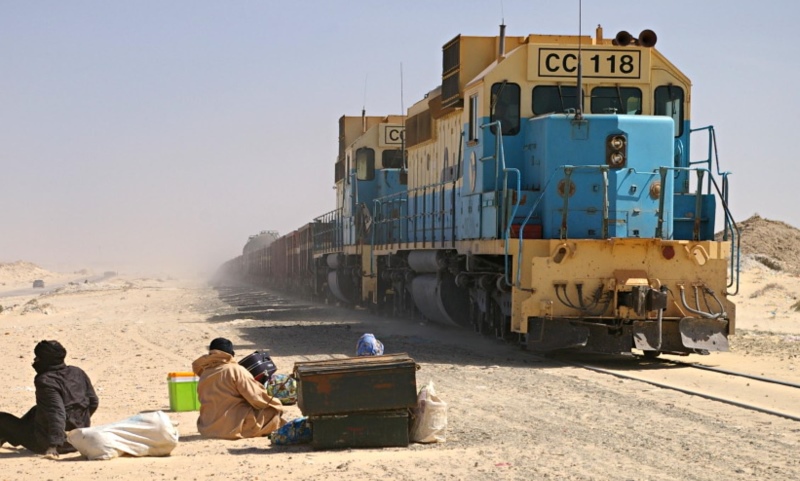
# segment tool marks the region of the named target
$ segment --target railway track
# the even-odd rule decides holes
[[[600,360],[589,362],[564,359],[558,359],[560,362],[620,378],[642,382],[665,389],[673,390],[750,410],[786,418],[800,422],[800,384],[792,382],[702,364],[663,359],[651,360],[640,359],[636,360]]]
[[[666,363],[679,365],[716,372],[733,376],[746,378],[768,383],[782,385],[795,388],[800,389],[800,384],[788,381],[785,381],[751,374],[739,372],[698,363],[692,363],[670,360],[662,360],[662,362]]]

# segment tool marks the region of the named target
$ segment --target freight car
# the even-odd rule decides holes
[[[635,348],[651,356],[664,352],[685,354],[727,350],[729,336],[734,332],[735,306],[728,298],[738,291],[738,231],[728,207],[729,173],[719,170],[714,127],[693,128],[690,117],[691,81],[655,48],[656,34],[646,29],[636,38],[624,31],[605,39],[599,26],[594,37],[546,35],[507,37],[503,25],[497,37],[458,36],[444,45],[441,84],[399,116],[339,118],[339,152],[334,168],[337,208],[261,249],[255,269],[249,259],[240,264],[244,274],[252,280],[398,316],[419,316],[448,325],[468,326],[486,334],[520,342],[530,350],[545,351],[567,349],[606,353],[629,353]],[[689,155],[692,138],[705,143],[707,158],[696,160]],[[716,222],[725,227],[719,240],[714,240]]]

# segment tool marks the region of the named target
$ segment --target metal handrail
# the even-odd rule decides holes
[[[480,126],[485,129],[496,126],[495,141],[495,147],[494,154],[490,156],[482,157],[480,161],[496,160],[495,181],[495,203],[499,192],[498,184],[499,172],[503,171],[503,211],[506,212],[506,206],[505,202],[508,197],[508,176],[510,172],[516,174],[516,198],[510,218],[506,219],[506,226],[500,226],[500,215],[497,216],[496,232],[504,231],[504,238],[507,238],[512,223],[520,204],[521,196],[521,174],[519,169],[506,166],[504,154],[504,147],[502,139],[502,130],[501,121],[497,120]]]
[[[741,238],[740,231],[734,220],[729,208],[727,201],[723,196],[723,192],[720,188],[712,172],[708,169],[685,167],[660,167],[665,171],[682,171],[691,172],[693,171],[698,173],[698,182],[701,183],[705,173],[708,173],[709,185],[714,187],[716,194],[721,198],[723,211],[725,215],[725,234],[722,240],[727,240],[727,234],[730,230],[731,238],[731,255],[729,269],[730,279],[726,286],[729,288],[735,286],[735,290],[727,294],[734,295],[738,294],[740,278],[740,246]],[[727,182],[727,172],[719,174],[722,176],[724,186]],[[666,189],[662,188],[660,196],[664,197]],[[699,218],[699,212],[695,212],[695,219]],[[696,204],[696,210],[699,210],[699,200]],[[659,217],[663,217],[663,211],[660,211]],[[698,186],[699,193],[703,186]]]
[[[713,164],[716,168],[716,174],[723,178],[723,187],[721,197],[727,204],[728,198],[727,182],[725,181],[732,172],[726,171],[722,171],[720,168],[719,154],[716,139],[716,135],[714,127],[710,125],[709,126],[692,129],[688,132],[691,134],[697,132],[707,131],[707,158],[696,161],[688,160],[688,166],[699,164],[706,164],[708,171],[711,172]],[[711,189],[710,178],[707,187],[709,194]],[[691,158],[691,153],[688,154]]]
[[[343,243],[343,228],[341,220],[342,216],[342,208],[338,208],[333,210],[315,218],[314,221],[315,225],[327,225],[328,227],[324,230],[315,229],[314,236],[314,250],[323,250],[342,247]],[[331,234],[328,238],[325,236]]]
[[[689,130],[690,134],[704,130],[708,131],[708,136],[707,140],[708,148],[708,155],[707,159],[693,162],[690,160],[689,165],[700,163],[706,163],[710,172],[712,164],[711,161],[714,160],[717,175],[721,176],[722,187],[720,197],[724,205],[727,206],[729,199],[729,182],[728,178],[732,173],[728,171],[724,171],[720,170],[719,153],[716,138],[715,130],[713,125]],[[738,231],[738,227],[731,223],[726,215],[723,233],[723,241],[727,241],[729,236],[729,231],[733,237],[734,228]],[[738,258],[740,253],[735,245],[734,240],[731,238],[731,259]],[[739,264],[737,260],[736,272],[734,272],[733,262],[731,263],[730,274],[732,280],[738,273]],[[710,194],[711,176],[709,176],[709,185],[708,190]],[[732,287],[730,283],[728,287]]]
[[[520,226],[518,242],[517,266],[517,270],[515,283],[515,287],[521,288],[521,272],[522,264],[521,260],[522,256],[522,249],[524,228],[536,210],[536,209],[543,198],[554,177],[558,170],[554,170],[549,177],[541,191],[538,197],[533,204],[528,214],[525,218]]]
[[[714,126],[710,125],[709,126],[690,129],[689,133],[691,134],[695,132],[708,131],[708,158],[698,161],[689,161],[689,165],[692,165],[700,163],[707,163],[709,171],[712,168],[712,159],[716,168],[717,174],[722,176],[731,173],[721,171],[720,167],[718,150]]]
[[[631,174],[644,174],[648,175],[659,174],[662,180],[669,177],[665,174],[669,171],[678,171],[697,172],[700,178],[698,191],[702,191],[702,181],[703,173],[708,173],[709,185],[714,187],[715,191],[722,201],[722,205],[725,216],[726,232],[730,229],[731,239],[731,252],[729,268],[730,279],[727,285],[729,288],[735,286],[735,290],[728,295],[738,295],[740,278],[739,274],[740,264],[740,231],[734,220],[729,208],[727,201],[723,196],[723,192],[712,173],[707,169],[687,167],[662,167],[652,172],[640,172],[635,169],[627,169]],[[601,172],[607,172],[607,166],[581,166],[563,165],[556,168],[552,172],[530,210],[520,226],[517,258],[522,259],[522,245],[524,228],[530,220],[558,172],[562,170],[566,173],[578,168],[596,169]],[[663,221],[663,217],[666,189],[663,182],[659,202],[659,218],[656,230],[656,237],[663,237],[661,232]],[[514,286],[520,289],[522,263],[518,259]],[[724,185],[727,181],[727,172],[720,173]],[[604,197],[604,203],[608,203],[607,193]],[[697,202],[695,209],[701,208]],[[695,217],[700,218],[697,212]]]
[[[372,222],[377,226],[382,226],[388,224],[397,223],[401,237],[403,233],[402,225],[400,224],[403,220],[410,221],[429,216],[435,215],[437,212],[424,212],[415,214],[399,215],[398,217],[386,218],[383,216],[378,216],[377,213],[383,214],[385,206],[397,203],[408,203],[408,198],[413,197],[419,199],[423,198],[429,190],[434,195],[438,195],[444,197],[444,191],[439,191],[442,193],[436,194],[436,189],[452,184],[453,182],[442,181],[417,187],[376,199],[374,199],[376,215]],[[448,212],[453,215],[455,211],[453,205],[448,209],[443,209],[437,213],[441,214]],[[432,223],[429,231],[433,232],[436,228]],[[380,242],[379,238],[373,242]],[[417,196],[420,192],[423,196]],[[444,200],[441,205],[445,205]],[[426,232],[429,230],[424,228]]]
[[[502,214],[505,225],[501,226],[500,211],[496,217],[496,227],[495,232],[499,233],[502,226],[502,238],[504,241],[504,280],[507,286],[513,286],[509,279],[508,253],[510,232],[512,224],[520,205],[521,197],[521,174],[518,168],[506,167],[504,153],[504,148],[502,140],[502,130],[501,121],[497,120],[480,126],[485,129],[495,126],[495,151],[493,156],[482,157],[480,161],[492,160],[496,160],[495,179],[495,202],[498,206],[497,199],[499,191],[498,186],[499,173],[502,169],[503,175],[503,179]],[[510,216],[506,216],[507,211],[508,191],[508,178],[510,172],[516,174],[516,193],[512,211]]]

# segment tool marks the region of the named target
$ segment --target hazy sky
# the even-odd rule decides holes
[[[457,35],[496,35],[503,15],[509,35],[578,33],[578,0],[478,0],[223,1],[215,0],[45,1],[1,0],[0,9],[0,261],[29,260],[51,268],[90,266],[122,269],[180,264],[207,270],[239,254],[249,234],[268,229],[285,233],[334,208],[333,167],[337,151],[337,120],[342,114],[359,115],[363,104],[371,115],[398,114],[440,83],[442,45]],[[583,0],[583,33],[591,36],[599,23],[608,37],[623,29],[635,34],[648,27],[658,33],[658,49],[693,80],[692,126],[715,125],[722,169],[732,171],[732,211],[739,221],[755,213],[800,227],[795,140],[798,93],[791,79],[799,70],[800,42],[792,32],[800,15],[797,1],[672,0],[668,1]]]

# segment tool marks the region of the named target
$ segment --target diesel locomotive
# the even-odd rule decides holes
[[[250,281],[395,316],[416,316],[515,341],[535,351],[576,350],[603,353],[684,354],[726,350],[735,326],[735,306],[728,298],[738,292],[739,233],[729,208],[729,173],[720,169],[714,128],[691,125],[691,80],[655,48],[657,34],[647,29],[636,37],[624,31],[605,39],[599,25],[594,37],[551,35],[506,36],[502,25],[498,37],[457,36],[443,46],[442,82],[400,116],[344,116],[339,119],[339,152],[333,169],[337,207],[285,236],[263,235],[261,243],[249,242],[241,256],[228,262],[223,269]]]

